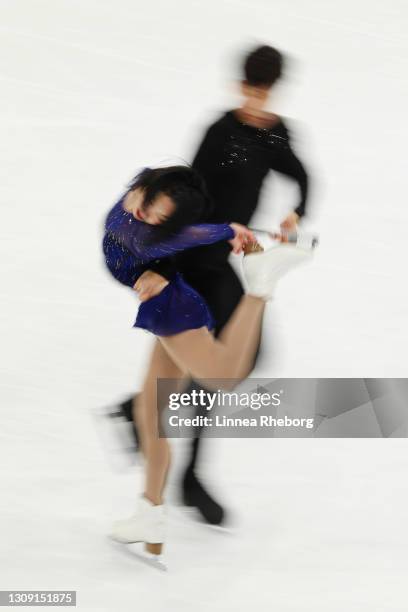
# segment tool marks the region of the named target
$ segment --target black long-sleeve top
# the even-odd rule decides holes
[[[308,183],[307,174],[302,164],[292,149],[288,130],[281,118],[270,128],[257,128],[241,122],[233,111],[228,111],[209,128],[193,161],[193,166],[204,178],[215,206],[209,220],[216,222],[237,222],[247,225],[257,206],[263,181],[270,170],[275,170],[295,180],[299,187],[299,198],[294,211],[301,217],[305,214]]]
[[[292,149],[288,130],[283,120],[279,119],[271,128],[257,128],[241,122],[233,111],[228,111],[209,127],[194,158],[192,165],[204,178],[213,203],[213,208],[206,220],[211,223],[225,223],[236,222],[248,225],[257,207],[263,182],[270,170],[278,171],[296,181],[299,188],[299,198],[294,208],[295,212],[301,217],[305,214],[308,188],[308,176],[302,164]],[[176,268],[192,277],[201,271],[211,271],[226,263],[230,252],[230,244],[221,242],[210,246],[194,248],[171,259],[151,263],[150,268],[170,279]]]

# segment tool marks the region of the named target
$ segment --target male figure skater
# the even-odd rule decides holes
[[[204,177],[214,207],[207,221],[217,223],[235,221],[247,226],[257,206],[263,182],[270,170],[275,170],[294,179],[299,186],[299,198],[294,209],[280,225],[283,231],[294,231],[300,218],[305,214],[308,180],[305,169],[292,149],[287,127],[281,118],[264,110],[272,87],[282,74],[283,58],[279,51],[269,46],[262,46],[252,50],[244,59],[241,86],[243,101],[241,107],[227,112],[208,128],[191,165]],[[220,242],[209,246],[199,247],[152,266],[138,281],[139,298],[144,301],[158,294],[176,269],[183,274],[186,281],[201,294],[208,304],[216,322],[216,336],[229,319],[243,294],[241,282],[228,261],[230,250],[229,244]],[[184,504],[197,508],[205,520],[211,524],[221,524],[225,517],[224,509],[209,494],[197,477],[196,470],[199,449],[203,441],[199,436],[192,441],[191,455],[182,480],[182,493]],[[137,395],[119,405],[109,416],[124,417],[131,422],[133,411],[137,409]]]

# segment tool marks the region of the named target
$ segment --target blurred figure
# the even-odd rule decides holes
[[[245,56],[242,68],[243,73],[240,85],[242,103],[240,107],[225,113],[209,127],[191,164],[203,177],[213,203],[213,208],[207,220],[224,224],[232,219],[247,226],[257,207],[263,182],[270,170],[275,170],[292,178],[299,186],[299,198],[292,211],[281,223],[282,232],[294,232],[300,218],[305,214],[308,188],[307,173],[292,148],[288,130],[282,118],[265,110],[271,89],[282,75],[284,60],[280,52],[269,46],[259,46]],[[228,261],[231,247],[227,242],[219,242],[213,245],[203,246],[160,262],[140,279],[138,286],[139,296],[142,300],[147,300],[160,292],[164,281],[172,278],[176,269],[183,274],[183,278],[205,299],[215,320],[215,335],[219,335],[232,315],[243,294],[241,282]],[[220,525],[225,517],[224,509],[207,491],[197,476],[197,462],[202,441],[198,436],[192,443],[191,456],[182,479],[182,499],[186,505],[196,507],[207,522]],[[138,399],[136,395],[112,410],[111,416],[132,420],[133,411],[137,411]],[[260,325],[258,344],[260,343]]]
[[[248,243],[256,243],[254,235],[246,227],[236,223],[209,223],[191,224],[205,217],[207,198],[203,181],[192,168],[176,166],[174,167],[143,170],[132,183],[129,189],[112,208],[107,217],[103,242],[103,249],[107,266],[115,278],[124,285],[138,287],[149,263],[198,246],[227,242],[235,253],[240,253],[245,246],[248,253],[244,266],[248,289],[247,294],[241,298],[232,316],[216,340],[210,332],[215,326],[206,302],[177,272],[154,297],[143,301],[139,307],[135,325],[153,333],[157,338],[139,401],[137,419],[146,465],[145,489],[134,516],[116,523],[110,536],[122,543],[144,542],[148,551],[156,555],[160,554],[165,535],[165,524],[163,494],[169,463],[169,445],[167,439],[159,437],[159,411],[157,392],[158,378],[174,379],[174,391],[178,390],[184,377],[233,379],[241,380],[249,374],[257,348],[265,302],[272,297],[276,283],[285,273],[309,257],[308,251],[289,245],[282,246],[263,252],[251,253]]]

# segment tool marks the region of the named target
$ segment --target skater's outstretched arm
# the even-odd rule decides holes
[[[206,245],[225,240],[231,240],[235,234],[233,229],[228,224],[198,224],[185,227],[179,232],[173,236],[159,241],[154,241],[154,227],[148,227],[148,231],[141,231],[131,232],[123,238],[125,245],[142,264],[148,263],[154,260],[172,256],[177,253],[194,247]]]
[[[176,234],[164,240],[154,241],[155,227],[144,224],[138,224],[138,226],[130,226],[128,231],[126,227],[122,229],[120,238],[125,246],[134,255],[139,265],[144,265],[152,261],[172,256],[177,253],[192,248],[211,244],[221,241],[229,241],[233,248],[234,252],[239,252],[246,241],[256,241],[253,233],[244,226],[237,224],[211,224],[206,223],[187,226]]]

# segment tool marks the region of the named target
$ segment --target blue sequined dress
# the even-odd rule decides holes
[[[103,241],[103,250],[107,267],[113,276],[122,284],[132,287],[143,272],[149,268],[149,263],[168,257],[190,248],[212,244],[219,241],[228,240],[234,238],[234,232],[228,224],[201,224],[186,226],[168,239],[155,241],[154,237],[158,230],[157,227],[139,221],[123,208],[124,195],[110,211],[105,222],[105,231]],[[176,273],[162,292],[158,295],[140,304],[134,326],[147,330],[158,336],[166,336],[205,326],[212,330],[214,321],[206,303],[200,294],[184,281],[181,273]]]

